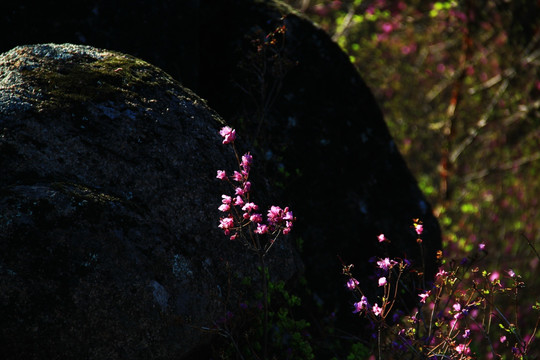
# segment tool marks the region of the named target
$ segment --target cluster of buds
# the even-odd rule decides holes
[[[223,137],[223,144],[231,144],[234,150],[238,160],[239,170],[235,170],[230,177],[225,170],[218,170],[216,177],[221,180],[229,182],[232,186],[234,190],[234,195],[222,195],[222,205],[217,209],[227,214],[220,219],[219,226],[231,240],[235,240],[247,226],[256,234],[268,234],[275,236],[271,241],[272,243],[280,233],[287,234],[291,231],[295,219],[292,212],[288,207],[282,208],[278,206],[271,206],[266,215],[266,221],[264,221],[263,216],[259,211],[259,206],[250,200],[251,183],[249,180],[249,175],[253,159],[252,155],[248,152],[243,155],[239,158],[234,145],[236,134],[235,130],[225,125],[220,131],[220,135]]]

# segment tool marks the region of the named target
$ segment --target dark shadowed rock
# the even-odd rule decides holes
[[[213,327],[224,317],[227,309],[236,312],[240,300],[249,301],[257,287],[240,295],[239,284],[245,278],[258,279],[257,261],[237,243],[229,241],[217,227],[219,215],[217,210],[224,190],[215,178],[216,168],[232,168],[234,156],[229,148],[222,146],[218,131],[223,122],[202,100],[159,69],[133,57],[85,46],[48,44],[16,48],[0,56],[0,338],[3,359],[180,359],[211,340]],[[296,271],[299,263],[287,240],[276,243],[269,265],[275,279],[288,280]]]

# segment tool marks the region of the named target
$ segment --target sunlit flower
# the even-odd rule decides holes
[[[459,354],[463,354],[466,355],[470,354],[470,350],[468,346],[464,344],[459,344],[455,349]]]
[[[372,312],[373,310],[374,315],[378,316],[381,315],[383,309],[381,307],[380,308],[376,302],[372,308]]]
[[[217,174],[216,178],[220,179],[222,180],[226,178],[226,172],[223,170],[217,170]]]
[[[254,230],[255,233],[260,234],[264,234],[268,232],[268,227],[267,225],[258,223],[257,225],[257,229]]]
[[[236,138],[236,134],[235,130],[229,127],[230,126],[226,126],[222,128],[219,133],[224,138],[223,143],[224,144],[233,143]]]
[[[353,312],[353,313],[357,313],[362,311],[363,310],[367,309],[368,305],[368,302],[366,297],[364,296],[362,296],[360,301],[355,303],[354,304],[355,309]]]
[[[507,272],[510,277],[513,278],[516,276],[515,272],[511,269],[510,268]]]
[[[381,277],[380,279],[379,277],[378,284],[379,287],[384,286],[387,284],[387,280],[386,277]]]
[[[384,258],[386,259],[382,259],[379,261],[377,261],[377,265],[382,269],[386,271],[387,271],[397,264],[397,262],[388,258]]]
[[[228,212],[230,209],[230,205],[228,204],[222,204],[218,209],[223,212]]]
[[[420,296],[420,301],[421,303],[425,303],[426,299],[430,296],[430,291],[426,291],[425,293],[418,294],[419,298]]]
[[[351,290],[352,290],[357,286],[359,285],[359,281],[354,278],[350,278],[347,282],[347,287]]]

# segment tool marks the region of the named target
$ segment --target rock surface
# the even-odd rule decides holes
[[[16,48],[0,56],[0,259],[0,341],[5,359],[135,359],[180,359],[210,341],[214,325],[230,310],[254,294],[244,292],[245,299],[238,298],[240,282],[245,278],[257,279],[256,260],[238,244],[229,241],[217,227],[219,215],[217,210],[224,190],[215,176],[217,168],[232,167],[234,156],[229,148],[222,146],[218,131],[224,122],[203,101],[159,69],[138,59],[118,53],[84,46],[47,44]],[[288,280],[295,272],[300,263],[289,243],[284,239],[278,243],[269,266],[276,279]]]

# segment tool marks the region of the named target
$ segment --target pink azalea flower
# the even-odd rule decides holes
[[[284,211],[284,215],[282,219],[286,221],[293,221],[294,219],[294,217],[292,211]],[[288,207],[285,209],[288,210]]]
[[[393,25],[389,23],[385,23],[382,25],[382,29],[384,33],[390,33],[393,29]]]
[[[421,224],[415,224],[415,229],[418,235],[421,235],[423,231],[423,225]]]
[[[223,212],[228,212],[230,209],[230,205],[228,204],[222,204],[218,209]]]
[[[384,234],[380,234],[379,236],[378,234],[378,240],[380,243],[384,242],[389,240],[386,238]]]
[[[382,269],[386,271],[387,271],[397,264],[397,262],[388,258],[384,258],[386,259],[382,259],[379,261],[377,261],[377,265]]]
[[[470,336],[470,329],[465,329],[464,332],[465,333],[461,336],[464,338],[469,338]]]
[[[232,199],[231,196],[226,195],[222,195],[222,203],[225,204],[231,204]]]
[[[515,272],[511,269],[510,268],[507,272],[510,277],[513,278],[516,276]]]
[[[229,217],[223,218],[220,219],[220,223],[218,227],[222,228],[224,230],[225,234],[227,234],[229,233],[229,229],[234,227],[234,220],[230,215]]]
[[[251,183],[248,181],[247,180],[244,184],[243,193],[248,193],[250,191],[251,187]]]
[[[235,200],[234,201],[234,205],[239,206],[240,206],[244,205],[244,201],[241,196],[236,196]]]
[[[470,350],[469,347],[464,344],[459,344],[455,349],[459,354],[463,354],[466,355],[470,354]]]
[[[502,343],[506,342],[506,338],[507,340],[506,335],[505,337],[504,335],[500,337],[500,342]]]
[[[244,178],[243,174],[237,171],[234,171],[234,174],[232,176],[233,180],[238,182],[242,182],[244,179]]]
[[[360,283],[354,278],[350,278],[347,283],[347,287],[351,290],[352,290]]]
[[[427,292],[417,295],[420,297],[420,301],[421,303],[425,303],[426,299],[430,296],[430,291],[425,291]]]
[[[480,251],[484,251],[486,246],[485,243],[480,243],[478,246],[478,247]]]
[[[249,212],[253,210],[254,211],[256,211],[258,209],[258,205],[252,202],[247,202],[249,203],[245,203],[245,204],[242,208],[243,211]]]
[[[235,195],[243,195],[245,192],[243,188],[238,187],[238,188],[235,189]]]
[[[249,171],[250,165],[252,164],[253,158],[252,156],[249,152],[245,154],[242,157],[241,165],[243,169],[247,172]]]
[[[256,223],[261,223],[263,219],[262,220],[262,215],[257,213],[256,213],[252,215],[251,214],[250,220],[251,222]]]
[[[387,284],[387,280],[386,277],[381,277],[380,279],[379,277],[378,284],[379,287],[384,286]]]
[[[355,309],[353,312],[353,313],[357,313],[362,311],[363,310],[367,309],[368,305],[367,298],[364,296],[362,296],[360,301],[355,303],[354,304]]]
[[[280,207],[276,206],[271,206],[271,207],[268,211],[267,217],[269,222],[274,224],[279,222],[280,221],[281,221],[283,215],[283,211]]]
[[[378,305],[376,302],[375,304],[372,308],[372,310],[375,316],[380,316],[382,312],[382,308],[378,306]]]
[[[226,172],[223,170],[217,170],[217,174],[216,178],[220,179],[222,180],[226,178]]]
[[[447,273],[444,269],[440,268],[438,274],[437,272],[436,277],[443,277],[447,275],[448,275],[448,271]]]
[[[257,225],[257,229],[254,230],[255,233],[260,234],[264,234],[268,232],[268,227],[267,225],[258,223]]]
[[[234,233],[231,237],[230,235],[230,240],[235,240],[237,238],[238,234],[239,233]]]
[[[230,126],[226,126],[222,128],[219,133],[224,138],[223,143],[224,144],[233,143],[236,138],[236,134],[235,130],[229,127]]]

